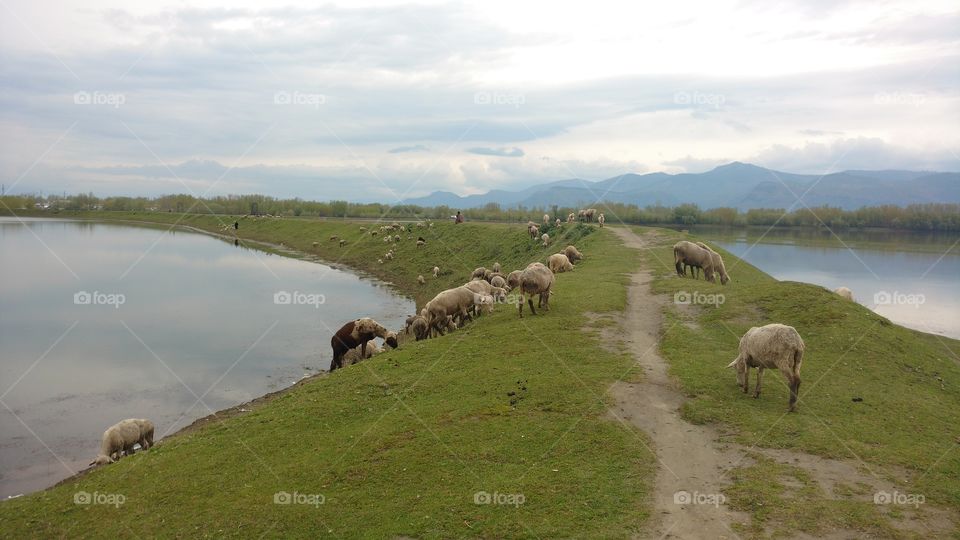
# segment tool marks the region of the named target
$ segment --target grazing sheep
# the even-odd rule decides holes
[[[539,295],[538,306],[543,308],[549,311],[549,297],[551,293],[551,288],[554,282],[554,273],[540,262],[530,263],[522,273],[520,279],[521,294],[518,303],[518,312],[521,319],[525,295],[529,305],[531,313],[537,315],[533,305],[533,295]]]
[[[548,225],[550,220],[550,216],[548,214],[544,214],[542,220],[543,218],[543,225],[546,226]]]
[[[400,242],[401,238],[399,235],[395,235],[393,239],[395,243],[396,242]]]
[[[393,260],[394,256],[392,252],[387,252],[384,257],[387,260]]]
[[[422,240],[417,240],[416,243],[416,245],[418,248],[423,246],[426,242]]]
[[[562,223],[560,219],[560,218],[556,218],[555,222],[555,226],[559,228],[559,226],[560,228]]]
[[[416,342],[427,338],[429,333],[429,328],[426,319],[420,315],[415,315],[409,326],[410,331],[414,334]]]
[[[147,449],[153,445],[154,425],[147,419],[125,419],[108,428],[103,434],[99,454],[88,464],[92,466],[113,463],[124,455],[134,453],[134,446],[139,443],[142,449]]]
[[[479,267],[475,269],[471,275],[471,279],[484,279],[485,273],[486,275],[487,269],[484,267]]]
[[[331,235],[329,239],[330,241],[334,241],[338,240],[338,236],[336,235]]]
[[[705,281],[713,281],[714,263],[712,251],[685,240],[676,243],[674,246],[675,266],[678,275],[685,276],[685,265],[703,269]]]
[[[571,264],[575,264],[579,260],[583,260],[583,254],[578,251],[576,247],[572,245],[568,245],[562,252],[568,259]]]
[[[598,222],[600,226],[600,228],[603,228],[604,226],[605,221],[605,217],[603,213],[600,213],[598,217]]]
[[[725,268],[721,256],[706,244],[702,242],[696,242],[697,245],[711,253],[711,265],[715,274],[719,274],[720,278],[721,284],[725,285],[729,281],[729,277],[725,270]],[[710,279],[710,281],[715,281],[715,279]]]
[[[319,243],[317,241],[313,241],[312,244],[313,247],[318,247]]]
[[[547,233],[543,233],[541,237],[542,245],[545,247],[549,245],[550,239],[549,235]]]
[[[376,236],[378,235],[378,231],[376,230],[371,230],[369,234],[372,236]]]
[[[418,284],[420,285],[424,285],[425,283],[425,279],[422,275],[418,275],[417,280]]]
[[[367,230],[367,228],[365,227],[361,227],[359,228],[360,232],[366,232]]]
[[[533,240],[537,239],[539,235],[539,228],[534,224],[528,226],[528,232]]]
[[[331,345],[333,352],[333,358],[330,368],[331,372],[343,366],[343,357],[347,351],[360,345],[362,354],[368,342],[378,337],[382,338],[386,344],[393,348],[397,348],[397,341],[396,334],[388,330],[371,318],[364,317],[344,324],[334,335],[331,339]]]
[[[509,273],[506,279],[507,285],[507,289],[511,290],[517,287],[519,287],[520,283],[521,270],[516,270]]]
[[[567,219],[567,223],[573,223],[576,219],[576,215],[572,212],[568,214]]]
[[[507,283],[505,278],[501,275],[494,275],[490,281],[490,284],[495,287],[504,288],[502,289],[507,289]]]
[[[348,242],[346,240],[342,239],[340,240],[339,241],[339,247],[343,248],[342,247]]]
[[[392,237],[388,235],[384,237],[384,243],[388,243],[392,242]]]
[[[754,397],[760,398],[762,374],[765,368],[778,368],[788,382],[790,389],[789,412],[795,412],[800,382],[800,371],[805,345],[795,328],[786,325],[773,323],[762,327],[753,327],[740,339],[738,356],[727,366],[737,369],[737,382],[747,394],[749,386],[749,368],[758,367],[757,380]]]
[[[854,298],[852,292],[849,288],[845,287],[840,287],[832,291],[835,293],[845,299],[850,301],[854,301]]]
[[[383,259],[378,258],[377,260],[378,264],[383,264]]]
[[[558,253],[549,256],[547,260],[547,264],[550,270],[554,273],[559,273],[568,271],[572,271],[574,267],[568,258],[565,253]]]
[[[493,266],[492,267],[492,271],[495,273],[500,273],[501,271],[501,266],[499,262],[495,262]]]
[[[488,269],[484,272],[483,279],[489,283],[494,275],[495,275],[493,271],[492,271]]]
[[[506,298],[506,289],[488,282],[480,280],[473,280],[462,286],[478,294],[489,295],[493,297],[494,301],[499,302],[503,302]]]
[[[440,270],[436,265],[432,270],[433,275],[435,278],[439,276],[438,275]]]
[[[418,228],[424,228],[426,227],[425,223],[417,221],[416,226]]]
[[[472,310],[475,302],[476,293],[465,287],[458,287],[442,291],[426,304],[424,308],[426,319],[431,332],[435,332],[442,336],[447,325],[447,316],[458,317],[462,323],[468,316],[468,310]]]

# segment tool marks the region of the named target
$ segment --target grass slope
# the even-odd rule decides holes
[[[520,319],[509,305],[443,338],[414,343],[327,376],[310,379],[250,412],[166,440],[154,448],[51,489],[0,504],[1,535],[9,538],[74,536],[125,537],[315,537],[378,538],[404,536],[423,538],[480,537],[625,537],[637,530],[648,516],[647,498],[653,477],[653,458],[636,437],[644,437],[604,418],[607,386],[631,368],[633,359],[598,348],[584,312],[614,312],[624,309],[626,274],[638,264],[637,257],[624,253],[612,233],[577,225],[558,244],[575,241],[587,256],[574,272],[560,275],[550,313]],[[358,223],[284,219],[241,222],[240,237],[286,245],[367,270],[416,296],[421,303],[439,290],[465,281],[474,267],[500,261],[508,271],[556,251],[531,243],[521,226],[440,223],[426,231],[427,246],[417,249],[413,239],[400,243],[395,261],[378,266],[374,261],[388,249],[381,239],[360,235]],[[123,506],[74,504],[76,492],[125,495]],[[523,494],[523,505],[474,504],[475,492]],[[323,495],[323,505],[273,504],[277,492]],[[182,223],[216,232],[221,227],[218,218],[188,215]],[[158,214],[114,217],[169,222],[180,217]],[[351,242],[342,249],[327,239],[335,234]],[[436,263],[445,271],[436,281],[427,273]],[[428,276],[428,285],[416,285],[417,274]]]
[[[671,246],[685,234],[658,229],[660,244],[644,253],[645,264],[655,272],[654,290],[674,297],[678,293],[722,294],[726,301],[720,305],[667,310],[661,350],[689,398],[683,410],[686,419],[696,423],[720,423],[745,445],[798,450],[827,457],[856,459],[867,472],[891,478],[910,477],[910,493],[925,495],[927,502],[960,510],[960,342],[898,326],[858,304],[844,300],[824,288],[809,284],[776,280],[722,250],[732,281],[726,286],[676,277]],[[863,532],[888,536],[897,532],[885,525],[884,509],[870,503],[851,505],[845,502],[789,505],[791,512],[769,511],[778,499],[763,491],[784,474],[775,464],[760,460],[755,471],[738,471],[730,494],[733,507],[753,512],[755,534],[778,519],[788,524],[781,532],[801,530],[815,534],[830,526],[860,528]],[[796,327],[807,345],[801,373],[799,414],[786,414],[789,391],[780,373],[768,370],[764,377],[763,394],[757,401],[737,390],[734,371],[724,368],[736,355],[740,336],[751,327],[778,322]]]

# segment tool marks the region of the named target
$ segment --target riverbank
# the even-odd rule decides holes
[[[620,329],[633,272],[648,271],[657,301],[640,309],[663,310],[659,350],[684,398],[680,403],[682,421],[709,427],[716,435],[713,444],[734,449],[734,465],[720,472],[721,493],[736,518],[729,533],[751,538],[777,535],[918,537],[945,536],[956,530],[960,409],[958,342],[904,329],[817,286],[776,281],[741,260],[727,287],[674,277],[671,247],[680,234],[657,229],[654,242],[635,252],[608,230],[576,226],[568,234],[587,256],[573,272],[560,274],[550,312],[520,320],[508,305],[447,337],[414,343],[329,376],[307,380],[255,409],[164,441],[157,447],[63,485],[0,505],[5,536],[135,535],[458,537],[649,537],[655,508],[676,503],[655,490],[657,435],[649,436],[639,424],[609,418],[620,394],[607,394],[613,384],[648,381],[639,350]],[[387,246],[379,239],[360,238],[359,224],[282,220],[241,223],[240,235],[293,247],[304,246],[329,260],[350,261],[422,298],[465,280],[472,268],[498,260],[509,270],[556,251],[530,241],[519,226],[435,224],[423,249],[401,244],[393,264],[375,263]],[[728,364],[745,329],[774,320],[796,326],[807,342],[799,413],[786,415],[787,395],[779,373],[768,372],[760,400],[738,393]],[[924,505],[874,504],[874,486],[893,485],[901,494],[925,496]],[[126,495],[121,507],[73,504],[77,492]],[[324,496],[320,505],[273,504],[277,493]],[[417,286],[416,275],[434,260],[447,261],[439,278]],[[355,252],[341,252],[332,234],[355,243]],[[221,226],[213,217],[189,223],[211,231]],[[722,294],[724,302],[707,306],[694,299]],[[833,474],[841,465],[864,474]],[[683,291],[692,302],[676,301]]]

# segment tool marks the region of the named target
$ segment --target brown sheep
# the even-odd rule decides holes
[[[688,241],[681,241],[674,244],[675,265],[678,275],[685,276],[685,265],[696,267],[703,269],[705,279],[708,281],[713,281],[713,259],[711,250],[702,247]]]
[[[377,337],[384,339],[385,343],[393,348],[397,348],[397,341],[396,334],[388,330],[371,318],[360,318],[345,324],[337,331],[331,339],[331,345],[333,352],[333,358],[329,371],[333,371],[343,366],[343,358],[347,351],[361,345],[361,355],[365,350],[366,344]]]

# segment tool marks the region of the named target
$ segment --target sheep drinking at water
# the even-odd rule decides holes
[[[133,453],[135,444],[139,444],[142,450],[148,449],[153,445],[154,429],[153,423],[145,419],[125,419],[107,429],[102,436],[101,448],[98,455],[89,465],[101,465],[115,462],[124,455]]]
[[[786,325],[773,323],[762,327],[753,327],[740,339],[738,356],[727,367],[735,368],[737,372],[737,382],[745,394],[749,391],[749,368],[758,367],[757,379],[754,397],[759,398],[761,390],[761,379],[765,368],[778,368],[786,379],[790,389],[789,411],[795,411],[800,383],[800,371],[805,345],[795,328]]]
[[[363,353],[368,342],[378,337],[382,338],[387,345],[393,348],[397,347],[397,336],[371,318],[364,317],[344,324],[331,339],[331,345],[333,352],[333,359],[330,366],[331,372],[343,366],[343,356],[351,349],[360,346]]]

